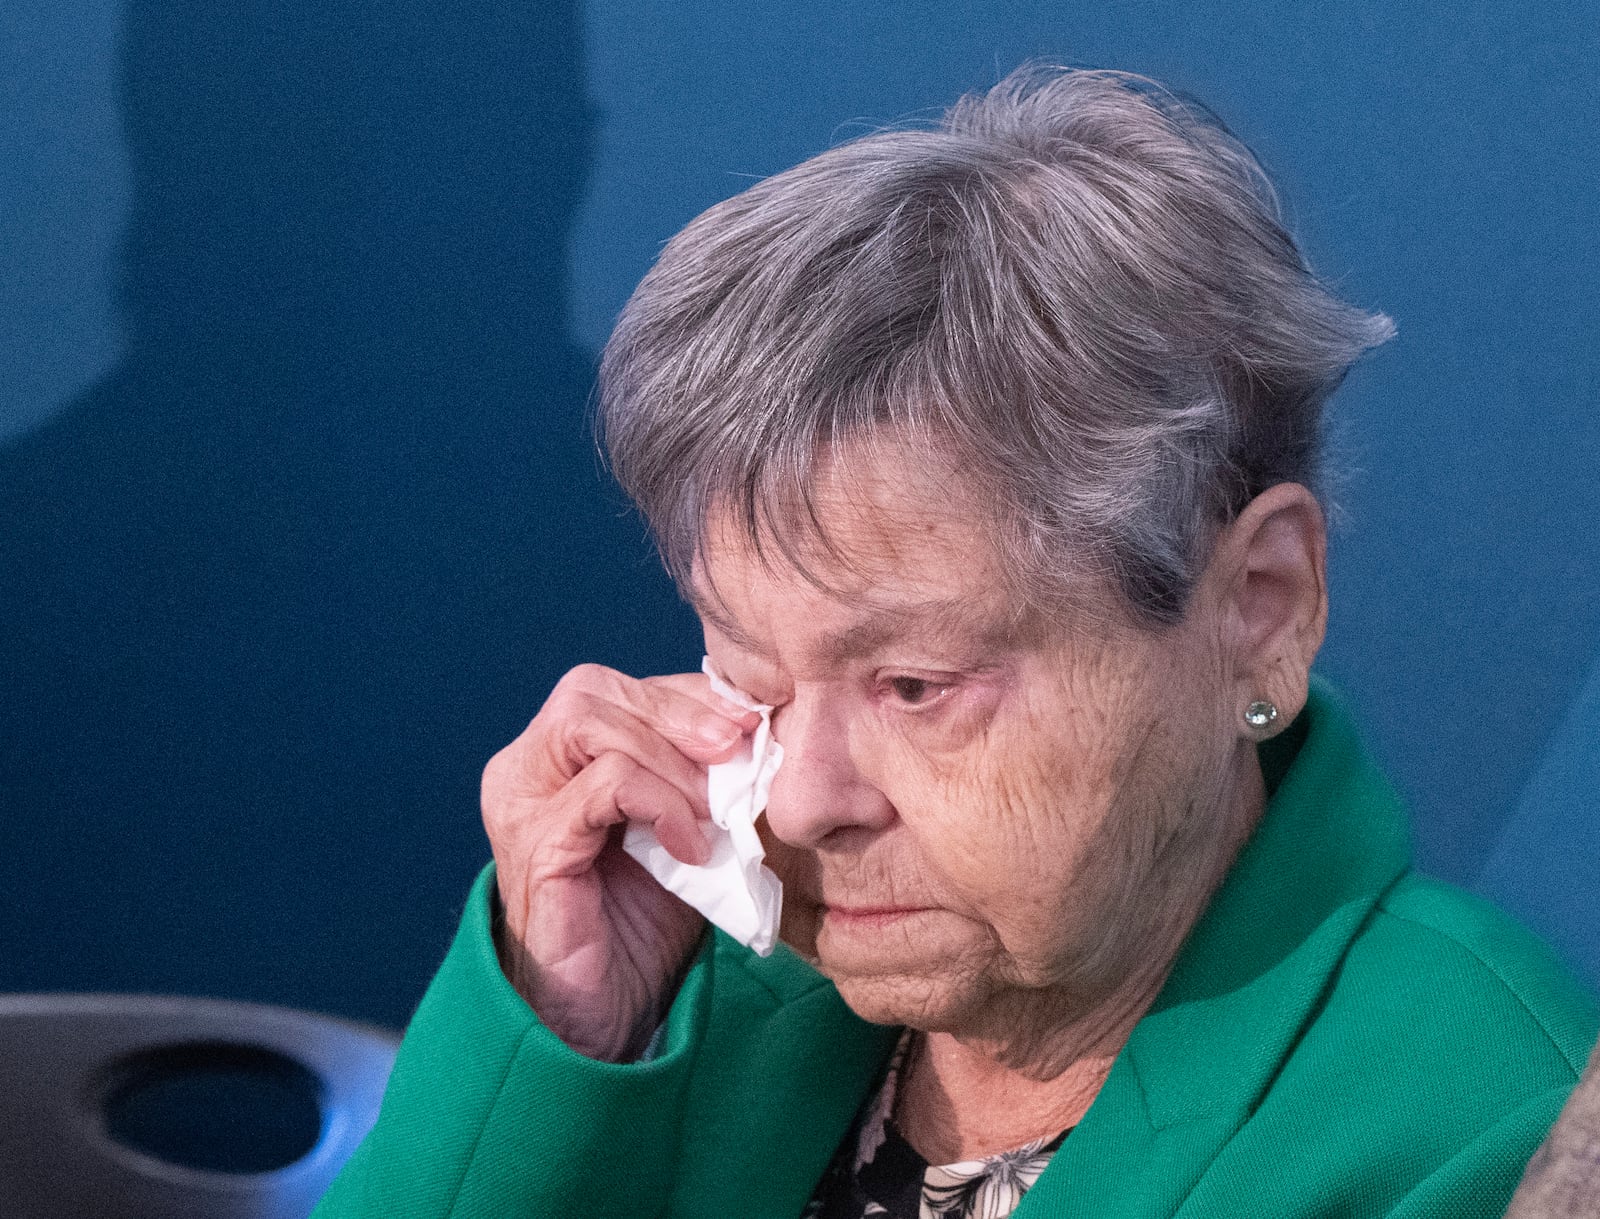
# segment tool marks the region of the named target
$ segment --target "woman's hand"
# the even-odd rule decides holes
[[[505,974],[545,1024],[575,1050],[599,1060],[622,1061],[638,1056],[673,997],[678,979],[703,928],[701,916],[663,888],[620,847],[620,828],[628,821],[649,822],[666,851],[685,863],[701,863],[708,857],[706,764],[727,759],[759,717],[712,693],[705,676],[688,674],[637,680],[598,665],[583,665],[565,674],[526,731],[487,763],[482,782],[482,812],[494,855],[504,922],[496,927],[497,947]]]

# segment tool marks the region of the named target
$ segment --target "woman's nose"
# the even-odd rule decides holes
[[[766,815],[770,831],[780,840],[793,846],[815,850],[833,831],[848,827],[882,829],[892,822],[895,812],[887,797],[860,772],[853,758],[847,725],[817,700],[808,700],[798,693],[773,715],[773,734],[783,749],[783,759],[771,785]]]

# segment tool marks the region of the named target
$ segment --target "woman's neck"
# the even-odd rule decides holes
[[[1078,1123],[1095,1099],[1125,1041],[1158,992],[1166,968],[1095,1010],[1091,1017],[1054,1030],[1051,1036],[1008,1040],[1004,1045],[945,1032],[914,1033],[895,1099],[895,1124],[910,1145],[931,1164],[944,1164],[998,1153],[1038,1140],[1049,1140]],[[1018,1011],[1018,1026],[1032,1023]]]
[[[929,1164],[946,1164],[988,1156],[1040,1140],[1048,1140],[1077,1124],[1094,1100],[1114,1061],[1115,1053],[1081,1057],[1059,1076],[1043,1081],[1022,1076],[985,1055],[966,1048],[948,1034],[916,1034],[896,1095],[894,1122],[901,1135]]]

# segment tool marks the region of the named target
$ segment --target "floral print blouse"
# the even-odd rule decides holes
[[[929,1165],[900,1135],[891,1120],[897,1086],[910,1044],[910,1031],[901,1036],[882,1086],[864,1108],[842,1142],[800,1219],[1004,1219],[1011,1215],[1070,1131],[990,1156],[943,1165]]]

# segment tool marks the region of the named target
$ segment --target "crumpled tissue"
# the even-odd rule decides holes
[[[764,851],[754,824],[766,807],[771,783],[782,759],[782,748],[771,736],[771,706],[759,703],[718,678],[708,656],[701,665],[717,694],[761,715],[760,725],[743,742],[740,752],[730,761],[708,766],[708,796],[712,825],[703,827],[711,846],[711,857],[705,865],[687,865],[672,857],[659,842],[650,824],[630,821],[622,845],[656,880],[732,937],[764,957],[771,954],[776,941],[783,889],[776,875],[763,865]]]

